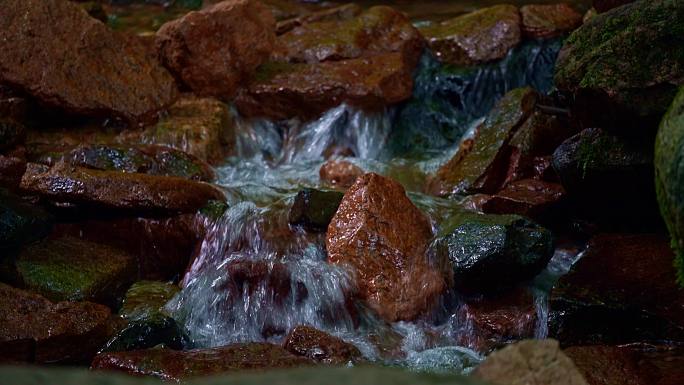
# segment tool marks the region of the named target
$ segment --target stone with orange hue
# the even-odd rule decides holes
[[[322,165],[319,171],[319,175],[321,180],[335,186],[346,188],[350,187],[356,180],[360,176],[364,174],[362,169],[350,162],[338,160],[330,160]]]
[[[554,219],[566,194],[564,188],[559,184],[532,179],[523,179],[511,183],[488,199],[482,204],[481,208],[484,213],[493,214],[516,214],[528,217],[543,222]]]
[[[432,235],[431,225],[427,217],[408,199],[402,186],[395,181],[370,172],[359,178],[347,191],[338,210],[328,228],[326,243],[330,263],[345,265],[355,274],[360,294],[372,309],[387,321],[412,320],[430,311],[446,287],[442,274],[427,262],[426,250]]]
[[[165,24],[157,33],[156,42],[157,50],[163,64],[183,83],[199,95],[208,96],[215,96],[226,99],[231,99],[239,85],[252,76],[255,70],[271,53],[275,39],[275,20],[267,7],[255,0],[227,0],[199,11],[189,13],[181,18]]]
[[[550,38],[562,35],[570,32],[582,24],[582,15],[565,3],[544,5],[538,4],[525,5],[519,9],[522,17],[522,30],[524,35],[533,38]]]
[[[311,359],[325,364],[342,365],[352,362],[358,361],[362,359],[362,354],[355,346],[329,334],[309,326],[297,326],[287,336],[283,345],[285,349],[293,354]]]

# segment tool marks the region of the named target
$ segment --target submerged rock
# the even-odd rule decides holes
[[[41,208],[27,203],[21,200],[21,198],[8,192],[4,189],[0,189],[0,252],[5,253],[10,249],[16,248],[28,243],[39,240],[47,236],[52,229],[54,218],[47,212]]]
[[[297,226],[301,226],[309,231],[316,232],[325,232],[329,224],[336,212],[343,198],[344,194],[336,191],[324,191],[312,189],[304,189],[298,193],[292,206],[289,212],[288,222],[292,225]]]
[[[327,364],[338,365],[342,365],[363,360],[361,352],[354,346],[338,338],[316,329],[309,326],[298,326],[291,331],[286,338],[283,347],[294,355],[306,357],[315,361]]]
[[[103,208],[153,212],[190,212],[198,210],[211,200],[223,200],[223,194],[211,185],[176,177],[159,176],[95,170],[58,164],[50,168],[30,163],[21,183],[21,188],[55,202],[63,202],[87,205]]]
[[[69,113],[121,118],[130,122],[147,121],[153,119],[158,111],[170,105],[176,99],[177,91],[173,79],[153,58],[149,57],[144,47],[131,38],[116,34],[99,21],[91,17],[74,2],[59,0],[8,0],[3,4],[0,22],[0,51],[4,53],[0,59],[0,82],[14,86],[28,93],[46,105],[56,107]]]
[[[446,63],[463,66],[485,63],[505,57],[509,50],[517,45],[521,41],[520,15],[517,7],[510,5],[499,5],[482,9],[436,24],[421,29],[421,33],[426,36],[429,45],[439,59]]]
[[[684,84],[684,36],[680,33],[684,25],[684,4],[677,0],[657,0],[653,1],[638,1],[615,9],[593,18],[577,30],[567,39],[559,55],[556,70],[555,81],[558,88],[576,94],[578,112],[582,113],[582,123],[621,130],[632,128],[638,131],[650,131],[672,100],[679,85]]]
[[[506,347],[491,354],[473,373],[474,377],[487,381],[495,385],[544,385],[548,384],[561,385],[589,385],[571,359],[562,352],[557,341],[551,340],[526,340]]]
[[[275,21],[267,8],[256,0],[227,0],[199,11],[189,13],[181,18],[165,24],[157,33],[156,44],[159,55],[163,64],[172,71],[179,80],[199,95],[220,97],[226,99],[232,98],[238,86],[253,75],[256,68],[267,59],[273,48],[275,37]]]
[[[248,343],[224,346],[219,348],[178,351],[166,349],[155,349],[113,353],[104,353],[99,355],[93,360],[91,368],[95,370],[116,370],[138,375],[148,375],[158,377],[165,380],[178,381],[192,377],[214,375],[222,373],[249,370],[260,370],[311,365],[312,361],[303,357],[296,356],[279,346],[266,343]]]
[[[390,179],[371,173],[359,178],[346,193],[338,210],[328,228],[326,243],[330,263],[348,265],[356,276],[361,295],[372,309],[388,321],[411,320],[430,311],[446,287],[440,272],[431,266],[427,260],[426,251],[432,232],[428,219],[407,197],[402,186]]]
[[[184,330],[175,320],[170,317],[161,315],[156,315],[130,321],[123,329],[119,330],[115,336],[106,343],[101,352],[116,352],[133,351],[152,348],[160,346],[164,348],[179,350],[190,345],[190,340]]]
[[[537,4],[533,5],[526,5],[520,8],[522,20],[522,31],[524,35],[534,38],[549,38],[563,35],[572,31],[582,24],[582,15],[565,3],[558,4],[546,5]]]
[[[0,283],[0,362],[72,363],[81,363],[89,361],[95,354],[98,348],[109,338],[110,330],[109,322],[111,314],[109,309],[105,306],[88,302],[65,302],[53,303],[39,295],[29,293]]]
[[[516,215],[486,215],[465,212],[455,214],[443,224],[433,246],[440,259],[450,261],[452,265],[454,284],[463,291],[494,291],[532,278],[544,268],[553,254],[553,242],[552,235],[549,231],[527,219]]]
[[[350,187],[356,180],[356,179],[364,174],[362,169],[350,162],[347,161],[331,160],[322,165],[319,171],[319,176],[321,180],[337,187],[344,188]]]

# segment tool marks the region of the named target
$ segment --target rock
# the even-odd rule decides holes
[[[553,246],[552,233],[524,217],[513,215],[483,215],[475,213],[462,212],[451,216],[442,225],[434,245],[435,252],[440,260],[448,260],[452,263],[454,284],[463,291],[485,292],[498,290],[532,278],[546,266],[553,254]]]
[[[79,5],[92,17],[106,24],[108,20],[108,16],[107,13],[100,2],[94,1],[88,1],[84,2],[80,2]]]
[[[655,184],[660,211],[669,231],[672,240],[671,244],[675,252],[675,262],[679,282],[684,286],[684,229],[681,224],[684,216],[684,209],[680,203],[680,187],[684,178],[684,174],[678,166],[680,154],[683,150],[684,130],[684,87],[682,87],[671,107],[667,114],[663,118],[656,139],[654,165],[655,163]]]
[[[667,339],[676,340],[681,339],[684,326],[684,294],[675,283],[675,269],[672,265],[672,254],[665,236],[651,234],[601,234],[591,239],[583,256],[573,267],[570,273],[560,278],[552,293],[550,332],[564,344],[591,343],[626,343],[638,341]],[[592,321],[577,323],[582,319],[589,319]]]
[[[522,31],[524,35],[533,38],[550,38],[563,35],[572,31],[581,25],[583,16],[565,3],[543,5],[539,4],[522,6],[520,9],[522,20]]]
[[[482,9],[436,24],[421,29],[421,33],[425,36],[430,47],[435,53],[439,60],[449,64],[464,66],[480,64],[504,58],[510,49],[516,46],[521,41],[520,15],[517,7],[510,5],[499,5]]]
[[[235,102],[240,113],[248,117],[265,117],[273,119],[287,119],[293,117],[311,119],[343,102],[365,110],[377,110],[391,104],[396,104],[411,97],[413,87],[412,68],[400,53],[389,53],[354,59],[310,64],[302,63],[267,62],[258,69],[253,82],[238,94]]]
[[[93,357],[98,349],[107,339],[110,333],[109,322],[111,314],[107,307],[97,304],[86,302],[73,303],[69,302],[53,303],[41,296],[0,284],[0,361],[29,361],[39,363],[81,363]]]
[[[300,226],[309,231],[316,232],[325,232],[329,224],[336,212],[344,195],[343,193],[335,191],[324,191],[312,189],[304,189],[298,193],[292,206],[289,212],[289,223],[294,226]]]
[[[169,283],[154,281],[140,281],[133,284],[126,292],[119,314],[126,319],[135,320],[154,316],[161,313],[164,306],[170,299],[180,291],[179,286]]]
[[[43,103],[73,114],[91,115],[120,118],[130,122],[144,122],[155,118],[158,111],[172,104],[178,94],[172,77],[153,58],[149,57],[144,47],[132,39],[114,33],[98,20],[92,18],[76,4],[61,0],[8,0],[3,6],[0,28],[0,51],[7,53],[0,58],[0,83],[6,83],[21,89]]]
[[[155,349],[126,352],[99,354],[93,361],[91,368],[95,370],[116,370],[138,375],[150,375],[169,381],[179,381],[192,377],[212,375],[229,372],[249,370],[260,370],[311,365],[311,361],[305,358],[293,355],[278,345],[263,343],[248,343],[224,346],[219,348],[178,351],[163,349]]]
[[[159,315],[141,318],[131,321],[111,339],[105,345],[101,352],[116,352],[133,351],[153,348],[160,345],[165,348],[180,350],[190,345],[190,339],[180,325],[173,319],[167,316]]]
[[[37,206],[31,205],[21,200],[18,196],[14,195],[3,189],[0,189],[0,250],[4,254],[7,250],[19,247],[25,244],[39,240],[47,236],[52,229],[54,219],[48,212]]]
[[[87,205],[104,208],[167,213],[195,211],[207,204],[209,200],[223,200],[223,194],[213,186],[177,177],[159,176],[95,170],[58,164],[50,168],[29,163],[26,173],[22,179],[21,188],[31,193],[37,194],[53,202],[63,202]]]
[[[333,336],[309,326],[298,326],[293,329],[286,338],[283,347],[292,354],[305,357],[318,362],[335,365],[344,365],[350,362],[356,362],[363,359],[361,352],[355,346],[348,343],[339,338]]]
[[[353,18],[357,16],[362,12],[362,8],[356,4],[350,3],[328,9],[321,10],[316,12],[306,13],[300,16],[280,21],[276,25],[276,31],[277,35],[281,35],[297,27],[310,23],[340,21],[345,21]]]
[[[4,151],[10,149],[15,146],[21,143],[23,139],[25,129],[24,125],[12,119],[4,118],[0,117],[0,151]]]
[[[53,301],[88,301],[112,305],[116,304],[136,275],[136,265],[133,257],[119,250],[110,247],[73,238],[50,239],[25,247],[12,262],[13,273],[10,280]]]
[[[0,154],[0,188],[6,188],[10,190],[17,190],[20,184],[22,177],[26,170],[26,159],[20,156],[8,155],[4,155]]]
[[[191,12],[179,19],[167,23],[157,32],[156,41],[157,50],[162,63],[183,83],[200,96],[215,96],[226,99],[232,98],[238,86],[246,79],[252,76],[256,68],[267,59],[273,48],[275,37],[275,21],[268,9],[256,0],[227,0],[195,12]]]
[[[346,265],[355,273],[360,293],[371,308],[387,321],[411,320],[430,311],[445,288],[444,280],[440,273],[427,262],[426,250],[433,233],[428,219],[406,196],[403,187],[392,180],[370,172],[359,178],[346,193],[328,228],[326,243],[329,261],[334,264]]]
[[[443,196],[455,193],[492,193],[498,190],[506,179],[512,150],[509,144],[512,136],[532,113],[538,96],[536,92],[529,88],[520,88],[510,92],[501,99],[487,117],[483,125],[478,128],[473,146],[469,151],[457,153],[450,161],[440,167],[428,188],[433,194]]]
[[[681,59],[684,54],[684,36],[677,32],[684,24],[684,4],[675,0],[659,0],[655,1],[639,1],[626,5],[607,13],[598,15],[578,29],[567,39],[559,55],[556,67],[555,82],[558,89],[575,94],[578,119],[587,127],[601,127],[624,131],[650,132],[655,130],[658,121],[674,97],[678,85],[684,84],[684,63]]]
[[[511,183],[481,204],[481,209],[484,213],[491,214],[515,214],[531,218],[537,221],[545,223],[557,222],[562,216],[561,214],[562,204],[566,194],[562,186],[558,184],[531,179],[523,179]]]
[[[646,140],[613,135],[603,130],[590,128],[568,139],[554,151],[552,164],[570,198],[575,202],[577,207],[575,211],[578,215],[601,222],[617,223],[623,225],[633,223],[639,227],[649,223],[660,223],[654,186],[653,155],[653,145]]]
[[[593,8],[600,13],[606,12],[614,8],[616,8],[626,4],[634,2],[636,0],[593,0]]]
[[[473,373],[474,377],[487,381],[495,385],[545,385],[549,384],[560,385],[587,385],[586,381],[573,362],[560,350],[558,342],[553,340],[526,340],[506,347],[491,354]]]
[[[682,363],[684,363],[684,351],[680,347],[660,345],[652,345],[632,344],[634,345],[610,346],[575,346],[565,349],[564,353],[573,360],[590,385],[677,385],[684,374]]]
[[[321,180],[334,186],[342,188],[349,188],[356,180],[356,179],[364,174],[362,169],[348,161],[336,160],[329,160],[322,165],[319,171],[319,176]]]
[[[405,60],[413,67],[417,63],[424,46],[424,40],[405,15],[387,6],[376,6],[371,8],[354,18],[340,21],[330,21],[310,23],[300,26],[278,38],[279,47],[272,57],[276,61],[317,63],[323,61],[353,59],[370,56],[375,54],[394,53],[401,53]]]

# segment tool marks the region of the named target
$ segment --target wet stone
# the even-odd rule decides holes
[[[306,357],[315,361],[327,364],[338,365],[344,365],[350,362],[357,362],[363,359],[361,352],[354,346],[345,342],[341,339],[333,336],[309,326],[297,326],[287,336],[283,345],[285,349],[295,355]]]
[[[563,35],[572,31],[582,24],[582,15],[565,3],[558,4],[540,5],[526,5],[520,8],[522,20],[522,28],[523,34],[532,38],[549,38]]]
[[[162,346],[160,347],[179,350],[189,346],[191,343],[189,338],[183,329],[173,318],[159,314],[156,315],[132,320],[111,339],[106,343],[100,352],[117,352],[132,351],[152,348]]]
[[[160,313],[165,304],[175,295],[181,290],[177,285],[169,283],[157,281],[140,281],[133,284],[127,291],[124,297],[122,306],[119,313],[122,317],[133,320],[153,316]]]
[[[304,14],[300,16],[284,20],[278,21],[276,28],[276,34],[281,35],[295,28],[306,24],[318,22],[345,21],[353,18],[357,16],[362,12],[362,8],[356,4],[351,3],[336,7],[319,11]]]
[[[322,181],[326,182],[335,187],[346,188],[350,187],[356,180],[356,179],[364,174],[362,169],[350,162],[339,160],[329,160],[320,167],[319,176]]]
[[[557,222],[561,217],[563,200],[566,194],[564,188],[559,184],[532,179],[523,179],[509,184],[503,189],[484,201],[480,206],[481,210],[485,213],[490,214],[515,214],[531,218],[538,221],[545,223]]]
[[[6,190],[0,188],[0,251],[4,254],[9,249],[16,248],[22,245],[39,240],[47,236],[50,232],[53,226],[54,218],[47,212],[39,207],[25,202],[19,197],[10,193]]]
[[[289,213],[289,223],[294,226],[300,226],[308,231],[317,232],[325,232],[329,224],[336,212],[343,198],[344,194],[336,191],[324,191],[312,189],[304,189],[298,193],[292,206]]]

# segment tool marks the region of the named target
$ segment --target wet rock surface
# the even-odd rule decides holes
[[[549,38],[569,33],[582,24],[582,15],[565,3],[550,5],[526,5],[520,8],[522,23],[522,31],[524,35],[534,38]]]
[[[112,32],[99,21],[92,18],[76,4],[60,0],[43,1],[8,1],[3,7],[3,17],[0,26],[0,52],[13,52],[0,58],[0,82],[19,88],[46,104],[60,109],[68,113],[120,118],[130,122],[154,120],[157,112],[173,103],[177,95],[176,87],[171,76],[135,41]]]
[[[354,346],[338,338],[308,326],[298,326],[291,331],[286,338],[283,347],[294,355],[306,357],[315,361],[327,364],[338,365],[344,365],[350,362],[355,362],[363,360],[361,352]]]
[[[401,185],[379,175],[371,173],[359,178],[347,192],[328,229],[326,244],[330,263],[348,265],[354,271],[361,294],[369,305],[384,318],[391,321],[413,319],[430,310],[445,287],[441,274],[427,262],[425,253],[432,233],[428,219],[408,199]]]
[[[344,195],[343,193],[334,191],[325,191],[310,189],[305,189],[298,193],[290,210],[288,220],[291,225],[296,226],[301,226],[309,231],[318,232],[324,232],[326,231],[342,200]]]
[[[363,170],[357,166],[347,161],[339,160],[330,160],[323,164],[320,169],[319,172],[320,179],[334,186],[342,188],[349,188],[356,180],[356,179],[364,174]]]
[[[39,206],[35,206],[23,201],[20,197],[13,194],[4,189],[0,189],[0,249],[4,254],[9,249],[15,248],[24,244],[39,240],[47,236],[50,232],[54,223],[54,218],[46,211]]]
[[[276,32],[279,36],[295,28],[309,23],[320,22],[345,21],[357,16],[362,12],[362,8],[356,4],[350,3],[324,10],[312,12],[308,12],[300,16],[284,20],[277,21]]]
[[[231,0],[221,2],[197,12],[192,12],[177,20],[165,24],[157,33],[155,43],[162,63],[183,83],[200,96],[215,96],[226,99],[232,98],[238,86],[251,76],[255,70],[270,55],[275,39],[275,21],[266,7],[256,0]]]

